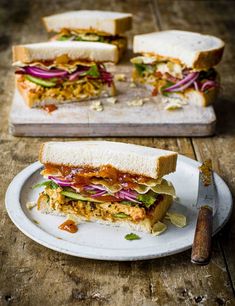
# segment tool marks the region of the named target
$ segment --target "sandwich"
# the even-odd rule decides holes
[[[61,215],[72,215],[81,221],[88,221],[111,225],[122,226],[141,231],[151,233],[154,224],[163,219],[170,206],[175,195],[175,190],[172,184],[162,177],[176,170],[177,153],[168,151],[160,155],[156,149],[129,144],[101,141],[82,141],[80,142],[48,142],[43,144],[40,151],[39,158],[44,167],[41,173],[47,181],[40,184],[45,189],[40,193],[37,203],[37,209],[43,213],[49,213]]]
[[[132,28],[132,14],[105,11],[87,10],[81,10],[79,11],[71,11],[60,14],[48,16],[43,18],[43,21],[48,32],[54,32],[57,34],[51,39],[62,41],[66,41],[70,40],[74,41],[78,41],[101,42],[115,45],[118,49],[119,59],[121,58],[127,47],[127,38],[122,34]]]
[[[220,39],[216,37],[192,32],[173,30],[158,32],[148,34],[138,35],[134,36],[134,53],[140,53],[141,55],[130,59],[134,65],[133,80],[146,85],[152,89],[152,95],[158,95],[163,99],[172,100],[179,99],[183,102],[187,102],[191,101],[193,104],[205,106],[209,105],[214,102],[218,93],[219,85],[219,77],[217,72],[214,68],[220,61],[222,57],[224,48],[224,42]]]
[[[80,42],[64,42],[56,41],[54,42],[47,42],[14,46],[13,49],[13,64],[16,68],[16,86],[29,107],[41,107],[50,104],[57,104],[69,102],[81,101],[104,96],[111,96],[115,95],[115,88],[112,74],[106,70],[104,62],[116,62],[118,56],[117,49],[114,45],[98,43]]]

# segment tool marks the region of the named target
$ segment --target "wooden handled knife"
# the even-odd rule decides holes
[[[206,160],[199,168],[199,185],[198,196],[196,205],[199,211],[198,215],[191,256],[191,262],[195,264],[201,265],[205,265],[209,263],[211,255],[211,245],[212,233],[213,217],[217,209],[215,197],[215,188],[211,160]]]

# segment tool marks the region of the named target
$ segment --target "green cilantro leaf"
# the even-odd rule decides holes
[[[138,234],[131,233],[126,235],[125,234],[125,239],[128,240],[138,240],[142,238],[137,235]]]

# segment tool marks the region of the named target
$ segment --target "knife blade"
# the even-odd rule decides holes
[[[198,195],[196,205],[199,211],[197,221],[194,238],[192,249],[191,260],[192,263],[201,265],[205,265],[209,263],[211,255],[211,245],[212,231],[213,215],[217,212],[217,207],[215,199],[215,187],[211,161],[210,159],[203,162],[203,164],[199,168],[199,182]]]

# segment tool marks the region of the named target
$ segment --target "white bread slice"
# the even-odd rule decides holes
[[[42,194],[38,197],[37,205],[39,211],[46,214],[51,214],[55,215],[64,216],[71,214],[75,215],[78,221],[85,222],[83,221],[95,222],[101,224],[120,227],[124,227],[128,229],[133,230],[150,233],[152,232],[152,228],[155,223],[163,219],[166,213],[170,207],[173,201],[172,196],[167,195],[163,195],[163,199],[155,208],[153,215],[151,219],[147,217],[143,220],[137,223],[132,222],[128,220],[119,219],[114,222],[108,220],[104,220],[100,217],[95,216],[91,216],[88,221],[84,216],[79,216],[79,211],[73,210],[72,206],[65,212],[61,210],[58,205],[57,209],[52,209],[49,204],[46,197]],[[63,207],[63,205],[60,206]]]
[[[63,55],[67,55],[70,60],[78,60],[76,59],[85,60],[99,62],[118,62],[118,50],[116,46],[111,44],[102,43],[96,42],[92,42],[56,41],[52,42],[45,42],[30,44],[13,46],[13,62],[17,62],[30,63],[34,61],[47,61],[54,60],[59,57]]]
[[[78,141],[76,142],[47,142],[42,145],[39,155],[39,159],[42,164],[50,163],[57,165],[65,165],[73,167],[84,166],[99,167],[105,165],[110,165],[123,172],[145,176],[156,179],[156,178],[161,177],[171,172],[174,172],[176,168],[177,153],[173,152],[167,152],[159,154],[157,150],[153,148],[130,144],[116,142],[100,141]]]
[[[194,68],[199,70],[211,68],[219,63],[223,55],[224,43],[221,39],[213,36],[200,34],[199,33],[175,30],[171,30],[167,31],[164,31],[134,36],[134,40],[133,49],[135,53],[142,53],[154,55],[160,58],[165,59],[178,61],[182,64],[189,68]]]
[[[131,29],[132,23],[132,14],[115,12],[104,11],[92,10],[82,10],[78,11],[71,11],[60,14],[53,15],[49,16],[43,18],[44,23],[48,32],[54,31],[55,32],[59,32],[63,29],[78,30],[78,29],[85,30],[93,32],[103,32],[112,35],[116,35],[124,32]]]

